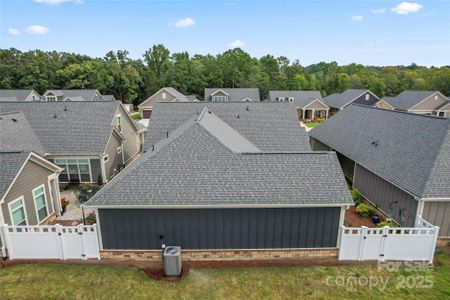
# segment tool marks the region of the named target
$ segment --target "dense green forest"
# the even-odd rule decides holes
[[[137,104],[163,86],[171,86],[185,94],[194,94],[202,100],[204,87],[259,87],[262,99],[267,96],[268,90],[320,90],[324,96],[350,88],[367,88],[380,96],[393,96],[406,89],[421,89],[438,90],[450,96],[450,66],[440,67],[424,67],[413,64],[409,66],[390,66],[382,67],[353,64],[340,66],[335,62],[327,63],[323,62],[303,67],[299,60],[291,61],[285,57],[264,56],[258,59],[238,48],[230,50],[216,56],[210,55],[197,55],[191,56],[186,52],[172,53],[162,45],[155,45],[144,53],[142,59],[130,59],[128,51],[109,52],[102,58],[94,58],[84,55],[57,51],[46,52],[38,50],[23,52],[16,49],[0,49],[0,89],[32,88],[41,93],[47,89],[96,88],[103,94],[111,94],[125,102]]]

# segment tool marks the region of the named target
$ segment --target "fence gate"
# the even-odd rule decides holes
[[[99,247],[97,229],[97,225],[92,225],[64,226],[59,225],[15,226],[3,225],[3,236],[5,241],[9,259],[80,259],[95,258],[100,259]]]
[[[434,226],[418,216],[416,222],[415,227],[409,228],[391,228],[387,227],[381,228],[366,228],[368,227],[352,228],[342,226],[340,239],[339,256],[339,260],[416,260],[432,262],[439,230],[439,227]]]

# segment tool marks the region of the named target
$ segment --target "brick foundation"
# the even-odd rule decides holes
[[[255,260],[273,259],[302,258],[337,257],[338,253],[338,248],[309,248],[307,249],[261,249],[227,250],[182,250],[182,260],[189,260]],[[162,251],[158,250],[124,250],[113,250],[109,251],[101,251],[101,257],[104,258],[123,259],[146,260],[161,260]]]

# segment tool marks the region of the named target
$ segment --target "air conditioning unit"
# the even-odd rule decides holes
[[[181,274],[182,269],[181,252],[181,247],[177,246],[167,246],[164,250],[163,256],[164,266],[164,272],[165,276],[180,276]]]

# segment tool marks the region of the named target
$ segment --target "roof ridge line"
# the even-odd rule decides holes
[[[406,115],[421,117],[438,119],[445,120],[449,120],[448,118],[430,115],[425,115],[407,112],[406,111],[392,110],[382,108],[363,104],[356,103],[352,103],[348,106],[355,106],[360,107],[367,108],[384,111],[388,112],[397,113],[408,114]],[[383,100],[383,97],[382,99],[379,100]]]

